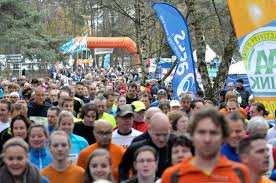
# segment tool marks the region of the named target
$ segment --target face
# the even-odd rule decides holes
[[[136,160],[134,164],[134,166],[137,171],[138,176],[145,177],[151,177],[155,175],[157,168],[157,162],[155,158],[153,153],[149,151],[144,151],[139,153]]]
[[[260,116],[262,116],[262,113],[258,111],[256,106],[252,105],[251,104],[250,111],[249,112],[251,117]]]
[[[227,107],[228,111],[233,112],[238,112],[239,110],[239,108],[236,102],[230,101],[227,102]]]
[[[58,103],[59,103],[60,106],[62,104],[64,99],[70,96],[69,95],[67,92],[63,91],[61,91],[60,94]]]
[[[87,124],[93,124],[96,119],[96,111],[88,111],[88,113],[84,115],[84,123]]]
[[[126,99],[123,95],[122,97],[119,97],[118,100],[118,106],[126,104]]]
[[[72,112],[74,111],[74,108],[73,101],[64,101],[62,108],[67,111]]]
[[[9,119],[8,118],[9,114],[8,105],[3,103],[0,103],[0,121],[5,122]]]
[[[134,121],[140,121],[140,122],[144,121],[144,117],[145,111],[143,110],[139,112],[134,112]]]
[[[83,96],[89,96],[89,92],[87,87],[83,87]]]
[[[47,138],[44,132],[43,128],[39,127],[35,127],[31,129],[29,136],[29,143],[32,148],[40,148],[44,147],[44,146],[46,143]]]
[[[110,95],[109,95],[107,99],[107,107],[112,107],[112,106],[114,103],[114,96]]]
[[[93,96],[97,93],[96,85],[90,85],[89,89],[89,93],[92,97]]]
[[[151,139],[155,145],[159,148],[162,148],[166,146],[169,139],[170,131],[170,127],[160,126],[154,126],[149,129],[149,132]]]
[[[183,116],[180,118],[179,119],[177,122],[177,126],[176,124],[177,130],[179,132],[186,133],[188,128],[189,123],[188,118],[187,116]]]
[[[150,103],[149,98],[145,97],[143,97],[139,100],[145,104],[147,110],[150,106]]]
[[[163,105],[165,106],[161,107],[162,112],[166,114],[170,111],[170,110],[169,106]]]
[[[89,170],[92,177],[93,177],[95,181],[101,179],[108,180],[111,174],[111,166],[109,160],[106,156],[96,156],[98,157],[93,157],[89,163]]]
[[[131,129],[133,124],[133,115],[129,114],[125,115],[127,116],[119,117],[120,116],[116,117],[118,130],[122,133],[126,133],[130,132]]]
[[[98,112],[101,116],[103,113],[104,111],[105,113],[106,107],[106,100],[102,100],[104,101],[97,101],[96,104],[98,111]]]
[[[13,125],[13,129],[12,129],[14,137],[22,137],[20,138],[25,139],[27,136],[27,129],[26,125],[23,120],[15,120],[14,124]]]
[[[195,115],[204,108],[204,104],[201,102],[196,102],[195,105],[194,109],[192,111],[193,115]]]
[[[22,175],[25,170],[26,166],[27,166],[28,158],[26,151],[21,147],[17,145],[18,146],[12,146],[8,147],[4,153],[4,163],[5,163],[7,167],[9,172],[14,176],[18,176]]]
[[[182,99],[181,101],[181,105],[184,110],[187,111],[190,109],[191,101],[188,99]]]
[[[244,128],[243,122],[240,120],[236,121],[231,121],[228,123],[229,127],[230,133],[229,137],[227,139],[227,143],[232,147],[237,148],[238,145],[240,141],[246,137],[246,132]]]
[[[58,90],[51,90],[49,93],[49,97],[52,103],[53,102],[58,101]]]
[[[252,142],[251,141],[251,145],[250,152],[249,153],[241,157],[243,162],[245,162],[251,170],[260,175],[264,175],[263,174],[268,171],[269,167],[269,151],[265,140],[260,139]]]
[[[41,105],[44,103],[45,97],[45,93],[43,89],[42,88],[38,88],[35,92],[35,100],[36,104]]]
[[[15,102],[20,99],[19,98],[18,96],[10,96],[9,98],[11,103],[17,103]]]
[[[55,110],[48,110],[47,113],[48,124],[52,125],[50,126],[54,126],[58,123],[57,122],[58,117]]]
[[[198,122],[197,127],[196,127],[192,136],[193,143],[195,147],[195,154],[205,159],[211,159],[215,157],[219,152],[220,147],[223,141],[222,129],[218,126],[215,125],[213,121],[209,118],[204,118]]]
[[[104,126],[101,126],[94,130],[94,134],[97,142],[99,144],[103,147],[107,147],[110,143],[112,138],[112,127],[107,127],[103,125]]]
[[[83,94],[83,86],[81,85],[76,85],[75,90],[76,94],[82,96]]]
[[[134,98],[136,95],[137,90],[136,87],[130,87],[128,90],[128,96],[130,96]]]
[[[60,135],[55,135],[51,137],[50,151],[52,154],[53,158],[57,161],[62,161],[66,160],[69,155],[70,148],[67,137]]]
[[[181,162],[185,159],[186,159],[192,156],[191,149],[185,146],[179,145],[177,146],[173,146],[172,149],[171,160],[173,165]]]
[[[73,120],[71,117],[67,116],[66,116],[61,119],[59,129],[64,131],[68,134],[72,133],[74,127]]]

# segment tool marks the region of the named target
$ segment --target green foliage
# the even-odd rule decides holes
[[[60,36],[55,38],[51,37],[44,33],[42,18],[40,14],[32,8],[30,4],[24,1],[12,0],[0,0],[0,40],[1,44],[0,49],[1,54],[9,54],[20,53],[30,58],[35,58],[43,60],[41,61],[51,62],[55,61],[60,58],[58,51],[56,46],[64,39]]]

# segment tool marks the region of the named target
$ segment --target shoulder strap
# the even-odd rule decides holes
[[[179,179],[179,169],[178,169],[171,175],[170,182],[171,183],[178,183]]]
[[[233,169],[235,173],[239,178],[241,183],[245,183],[246,181],[245,182],[245,177],[244,172],[238,167],[236,167]]]

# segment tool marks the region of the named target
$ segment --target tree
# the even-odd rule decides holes
[[[197,51],[197,60],[198,70],[201,76],[203,88],[205,93],[206,97],[211,100],[216,101],[218,98],[219,91],[223,89],[225,81],[227,77],[230,64],[233,56],[236,50],[236,45],[237,41],[234,32],[233,26],[229,24],[230,20],[229,12],[225,1],[217,0],[218,1],[212,0],[207,1],[201,0],[197,1],[191,0],[186,0],[187,9],[189,14],[190,28],[192,31],[194,47]],[[206,45],[209,44],[221,57],[221,63],[217,75],[214,79],[212,84],[211,80],[208,74],[207,67],[205,60]],[[221,8],[219,11],[217,6]]]
[[[59,53],[58,46],[63,39],[59,37],[53,37],[46,34],[43,29],[41,15],[36,11],[32,10],[30,2],[25,1],[9,0],[0,0],[0,39],[1,44],[0,48],[1,52],[9,54],[14,53],[20,53],[26,56],[26,57],[40,59],[43,61],[54,61],[62,57]]]

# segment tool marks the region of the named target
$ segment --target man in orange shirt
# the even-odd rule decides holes
[[[92,152],[98,148],[103,148],[107,149],[110,153],[112,164],[112,169],[113,175],[115,180],[118,180],[118,168],[124,153],[124,149],[118,145],[114,144],[111,143],[112,135],[112,131],[113,127],[112,126],[109,122],[103,120],[99,120],[95,122],[94,127],[94,134],[96,141],[97,142],[89,146],[81,151],[78,157],[77,165],[85,169],[87,165],[87,162],[88,158]]]
[[[249,169],[250,177],[252,183],[271,183],[275,181],[270,180],[264,176],[263,175],[268,171],[269,167],[269,149],[267,145],[267,143],[264,137],[265,136],[256,135],[255,136],[251,136],[242,140],[239,145],[238,147],[238,151],[240,156],[241,162],[247,165]]]
[[[162,176],[162,183],[187,182],[191,183],[208,182],[219,182],[236,183],[240,182],[249,183],[249,174],[248,169],[244,165],[237,163],[232,162],[225,157],[220,154],[220,147],[229,134],[227,124],[222,114],[218,113],[216,109],[211,108],[207,108],[207,109],[200,111],[197,115],[193,116],[191,121],[190,132],[191,136],[195,149],[195,153],[194,157],[188,159],[180,163],[165,170]]]

